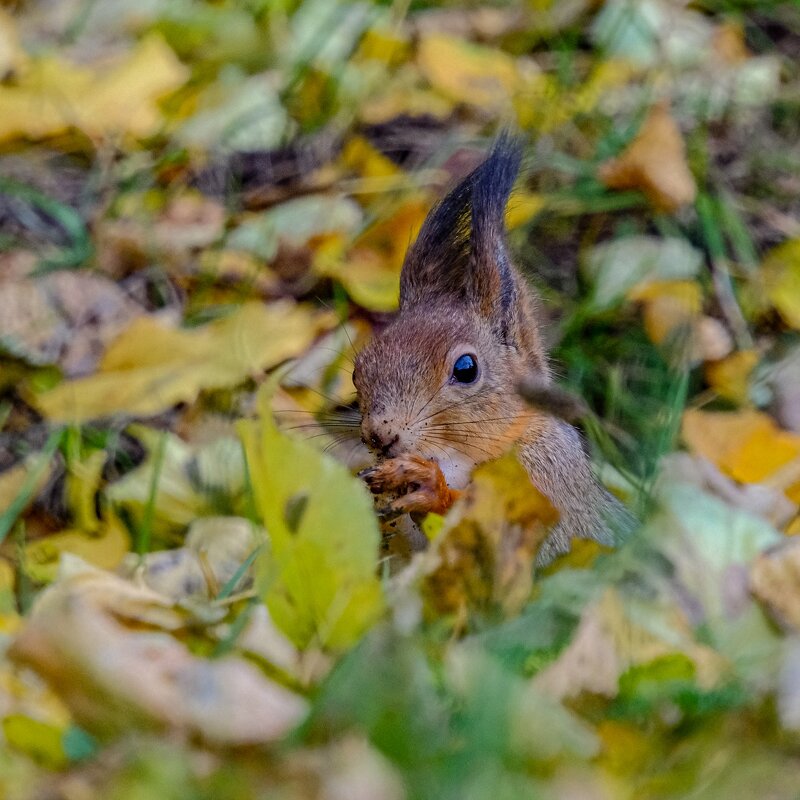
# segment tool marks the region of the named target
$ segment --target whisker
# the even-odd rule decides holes
[[[419,424],[457,407],[469,402],[475,402],[483,397],[483,396],[489,389],[481,389],[473,395],[469,396],[436,411],[424,418],[417,420],[417,424]]]
[[[452,427],[457,428],[463,425],[479,425],[491,422],[514,422],[524,418],[534,419],[538,415],[532,414],[519,414],[521,415],[503,417],[485,418],[474,420],[456,420],[449,422],[437,423],[433,425],[426,426],[426,430],[440,428],[447,428]]]
[[[439,393],[445,387],[442,385],[438,388],[437,388],[428,400],[422,407],[422,408],[414,414],[413,413],[411,425],[418,421],[418,418],[427,407]]]
[[[325,447],[323,448],[322,452],[327,453],[331,449],[344,443],[350,440],[352,441],[353,437],[346,435],[339,435]]]
[[[456,446],[456,444],[460,444],[465,447],[475,450],[483,454],[489,459],[493,457],[492,453],[486,449],[475,444],[459,440],[456,442],[449,438],[440,438],[436,441],[442,442],[458,452],[461,453],[469,458],[471,456],[462,449]],[[432,443],[433,443],[434,439],[426,439]]]

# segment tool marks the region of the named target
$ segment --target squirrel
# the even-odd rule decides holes
[[[430,211],[404,260],[400,278],[399,312],[391,323],[358,353],[352,373],[361,417],[360,436],[378,462],[360,473],[374,494],[394,497],[383,511],[391,517],[409,513],[416,519],[428,512],[445,513],[469,482],[471,471],[478,464],[498,457],[516,444],[518,457],[533,485],[547,497],[559,513],[559,519],[542,546],[537,561],[540,565],[569,550],[572,537],[589,538],[611,546],[616,529],[630,529],[633,519],[622,504],[596,481],[579,432],[565,420],[525,402],[517,387],[531,378],[543,386],[553,382],[540,328],[539,298],[511,261],[506,244],[505,208],[520,168],[521,147],[505,133],[496,140],[487,158]],[[412,548],[424,547],[424,538],[418,531]]]

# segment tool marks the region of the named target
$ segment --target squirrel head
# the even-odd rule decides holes
[[[450,485],[456,489],[466,484],[473,466],[502,454],[530,426],[534,413],[519,397],[516,386],[531,372],[549,380],[547,361],[536,321],[536,299],[509,259],[505,238],[504,210],[521,162],[519,144],[504,135],[497,140],[487,158],[431,210],[406,257],[400,278],[400,308],[397,317],[358,354],[353,375],[362,416],[361,432],[365,444],[380,458],[414,452],[438,462]]]

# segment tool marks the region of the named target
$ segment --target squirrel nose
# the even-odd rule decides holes
[[[363,438],[368,447],[384,456],[389,457],[391,454],[391,448],[399,441],[399,434],[394,434],[388,428],[370,423],[364,425]]]

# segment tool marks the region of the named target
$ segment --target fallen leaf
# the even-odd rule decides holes
[[[240,443],[231,437],[221,436],[205,444],[192,447],[175,435],[133,425],[130,432],[140,439],[149,452],[144,462],[106,489],[106,497],[133,519],[139,530],[144,524],[147,516],[154,535],[165,536],[180,534],[197,518],[218,515],[223,509],[234,510],[243,513],[243,498],[246,480],[243,455]]]
[[[614,588],[607,588],[599,599],[585,609],[571,643],[554,662],[537,674],[533,683],[542,694],[560,699],[576,697],[585,692],[615,698],[619,689],[619,679],[630,667],[647,664],[661,657],[684,652],[695,666],[697,679],[700,685],[709,688],[716,682],[722,671],[721,659],[710,648],[694,643],[689,625],[679,612],[649,609],[648,628],[636,621],[644,616],[628,610],[632,604]],[[666,635],[660,636],[653,632],[660,627]]]
[[[303,351],[328,322],[327,315],[316,313],[308,307],[285,302],[276,302],[266,306],[249,301],[227,317],[196,329],[175,328],[153,317],[139,317],[108,347],[95,374],[84,378],[63,382],[51,390],[34,395],[30,400],[49,420],[75,423],[120,414],[143,416],[154,415],[180,402],[192,402],[201,390],[233,386]]]
[[[759,357],[755,350],[740,350],[722,359],[706,363],[704,372],[707,383],[722,397],[742,405],[747,404],[750,381],[750,375],[758,363]]]
[[[359,110],[359,117],[367,124],[379,124],[394,120],[399,116],[406,115],[413,117],[428,117],[438,120],[446,120],[452,113],[452,102],[435,91],[421,86],[422,79],[419,70],[413,64],[405,64],[398,69],[393,80],[365,101]]]
[[[488,611],[495,608],[508,615],[520,609],[530,595],[535,560],[538,549],[558,515],[547,499],[532,486],[525,470],[513,452],[497,460],[479,466],[474,472],[472,481],[464,495],[445,518],[444,525],[432,547],[432,569],[425,580],[424,593],[429,609],[438,614],[456,614],[463,620],[469,611]]]
[[[620,156],[601,165],[597,174],[605,185],[613,189],[640,189],[657,209],[670,213],[693,202],[696,194],[696,184],[686,161],[684,143],[679,130],[670,114],[666,104],[661,103],[654,106],[650,111],[637,135]]]
[[[527,223],[537,216],[547,205],[547,199],[543,195],[525,191],[516,191],[511,196],[504,215],[507,229],[512,230]]]
[[[644,304],[644,328],[651,341],[656,344],[663,344],[683,332],[689,340],[693,324],[699,316],[702,303],[702,294],[700,286],[695,281],[650,281],[633,287],[628,293],[628,299]]]
[[[159,35],[151,34],[145,38],[123,59],[112,65],[86,67],[64,62],[55,57],[42,57],[30,63],[14,86],[0,86],[0,142],[18,137],[39,138],[56,135],[74,126],[94,138],[123,133],[144,137],[154,134],[163,122],[157,103],[159,98],[181,86],[190,74]]]
[[[584,273],[593,285],[592,307],[598,311],[603,311],[620,302],[632,292],[646,295],[646,286],[651,283],[668,285],[677,282],[682,285],[696,277],[703,262],[703,254],[684,239],[675,237],[661,238],[653,236],[636,235],[624,237],[593,247],[585,257],[582,265]]]
[[[8,76],[19,72],[25,65],[27,57],[20,43],[19,36],[12,16],[4,10],[0,10],[0,79],[4,80]]]
[[[289,200],[265,212],[248,216],[240,224],[228,237],[226,243],[230,249],[253,253],[269,263],[275,259],[281,246],[296,248],[307,246],[310,240],[329,234],[337,234],[347,237],[355,233],[362,224],[363,212],[353,200],[340,196],[315,195]]]
[[[725,673],[741,679],[753,688],[773,686],[782,643],[750,595],[748,580],[749,566],[757,556],[784,539],[769,523],[753,515],[731,507],[721,501],[682,481],[660,488],[657,510],[636,536],[656,557],[637,562],[641,577],[649,587],[643,601],[647,603],[658,597],[658,604],[670,613],[680,612],[692,628],[700,632],[699,640],[727,662]],[[636,615],[641,624],[658,625],[658,614]]]
[[[777,310],[787,325],[800,331],[800,239],[793,239],[779,245],[768,252],[763,261],[759,275],[767,297]]]
[[[37,671],[62,698],[79,724],[101,737],[128,732],[133,728],[166,729],[178,734],[198,736],[213,745],[241,746],[274,741],[304,719],[307,701],[266,678],[255,666],[235,656],[212,661],[192,655],[185,645],[163,634],[130,630],[118,621],[118,593],[136,591],[141,596],[158,599],[159,594],[126,587],[125,580],[110,575],[102,576],[102,591],[91,574],[79,573],[52,585],[38,599],[24,627],[12,643],[9,654],[13,661]],[[161,599],[166,611],[172,607],[168,600]]]
[[[770,614],[784,630],[800,634],[800,539],[792,538],[786,540],[781,544],[759,555],[753,563],[750,572],[750,588],[755,597],[766,607]]]
[[[104,277],[88,272],[61,271],[47,275],[21,278],[11,275],[7,281],[0,278],[0,348],[35,365],[58,364],[67,376],[86,374],[94,369],[106,345],[134,319],[144,313],[143,308],[129,297],[118,285]]]
[[[706,458],[684,452],[667,453],[660,461],[659,482],[666,483],[686,483],[696,486],[721,499],[728,505],[756,515],[768,521],[778,529],[783,529],[797,513],[797,504],[792,502],[779,488],[762,483],[738,483],[720,471],[718,467]]]
[[[726,21],[716,27],[713,35],[712,44],[715,55],[724,63],[730,65],[738,65],[748,60],[752,55],[747,46],[745,39],[743,26],[736,22]]]
[[[268,533],[270,548],[258,555],[257,578],[260,591],[275,623],[301,649],[313,643],[335,650],[350,646],[377,618],[384,606],[381,585],[376,576],[379,534],[370,496],[365,486],[342,465],[305,443],[280,433],[273,422],[267,392],[262,393],[260,421],[239,423],[258,512]]]
[[[758,483],[775,479],[780,470],[800,458],[800,435],[781,430],[767,414],[752,410],[743,410],[736,412],[708,412],[688,408],[684,413],[682,427],[682,437],[691,451],[706,458],[735,480],[745,483]],[[791,491],[797,488],[798,479],[790,476],[785,485],[777,486],[792,496]]]
[[[120,573],[175,601],[192,600],[214,600],[225,588],[229,594],[243,591],[252,581],[252,569],[242,569],[263,541],[263,535],[248,520],[237,517],[204,517],[193,521],[187,531],[184,547],[148,553],[142,556],[129,554]]]
[[[769,382],[773,395],[772,412],[781,426],[796,433],[800,433],[800,348],[795,348],[777,363],[771,371]]]
[[[454,101],[494,111],[501,111],[508,108],[515,92],[520,87],[520,77],[513,58],[500,50],[482,47],[460,39],[443,35],[423,35],[418,47],[417,62],[421,71],[431,85]]]
[[[363,307],[378,311],[390,311],[396,309],[398,301],[400,272],[408,245],[412,242],[419,230],[429,209],[428,204],[417,198],[404,202],[391,214],[366,229],[356,240],[350,248],[344,249],[332,241],[332,247],[322,247],[316,254],[314,268],[319,274],[336,278],[341,281],[350,296]]]
[[[27,544],[25,548],[25,562],[27,574],[34,580],[41,583],[51,582],[56,578],[63,552],[79,557],[87,563],[103,569],[114,569],[121,564],[130,547],[130,539],[126,528],[116,516],[110,515],[94,533],[81,529],[70,529],[59,532]]]
[[[218,80],[203,88],[193,99],[193,113],[176,129],[175,138],[182,144],[201,151],[242,152],[269,151],[280,144],[289,120],[287,112],[281,102],[277,85],[268,73],[247,77],[237,68],[229,66],[222,70]]]

